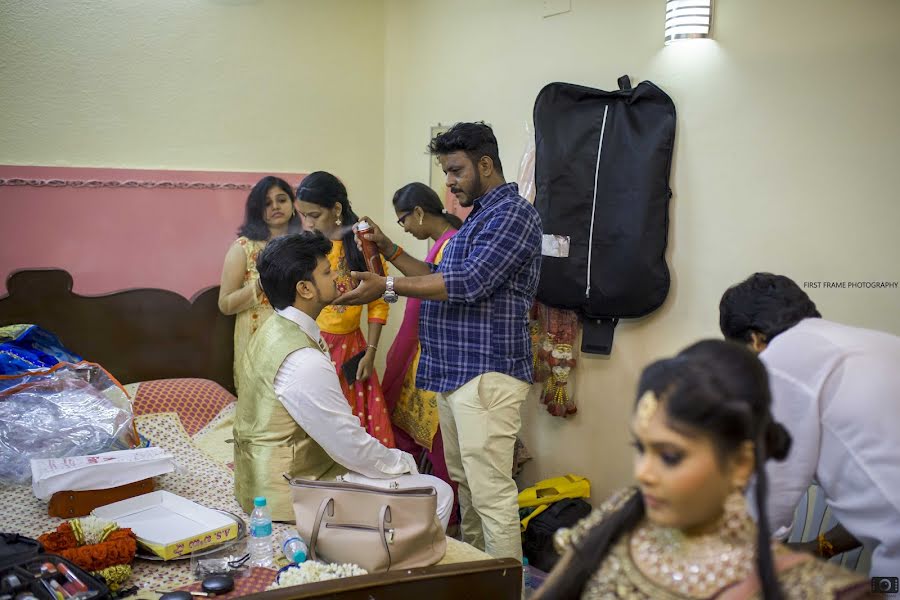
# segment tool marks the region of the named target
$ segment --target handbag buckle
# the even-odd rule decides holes
[[[393,545],[394,541],[394,529],[392,528],[386,530],[386,535],[387,543]]]

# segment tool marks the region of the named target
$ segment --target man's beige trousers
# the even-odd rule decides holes
[[[459,388],[438,395],[438,405],[443,436],[445,457],[450,477],[459,484],[458,492],[461,511],[463,540],[496,558],[505,557],[522,558],[517,498],[518,491],[511,474],[516,437],[521,425],[520,409],[530,389],[529,384],[505,374],[490,372],[474,378]]]

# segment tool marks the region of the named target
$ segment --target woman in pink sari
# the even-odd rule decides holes
[[[402,325],[387,355],[382,388],[393,425],[396,446],[420,458],[424,452],[433,466],[433,475],[449,483],[456,494],[456,485],[451,481],[445,462],[435,393],[416,388],[415,382],[420,353],[418,330],[420,300],[408,298]],[[436,264],[440,261],[446,243],[457,231],[462,224],[459,218],[447,212],[436,193],[427,185],[416,182],[400,188],[392,198],[399,225],[419,240],[432,239],[434,243],[424,261]],[[456,523],[456,510],[449,521]]]

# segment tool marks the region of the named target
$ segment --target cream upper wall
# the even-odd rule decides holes
[[[581,357],[574,379],[579,415],[568,422],[549,417],[533,397],[525,411],[524,437],[535,459],[528,470],[532,478],[573,471],[591,476],[597,497],[630,480],[630,457],[625,426],[640,368],[702,336],[717,335],[716,303],[726,286],[761,268],[785,273],[799,280],[899,280],[897,227],[900,222],[900,119],[895,108],[900,92],[900,3],[890,0],[850,3],[840,0],[718,0],[714,41],[662,47],[662,0],[572,0],[572,12],[543,20],[541,0],[339,0],[53,1],[0,0],[0,163],[217,170],[334,171],[346,181],[357,211],[382,217],[388,231],[402,241],[388,204],[393,190],[412,180],[427,181],[431,162],[424,152],[431,124],[483,119],[495,126],[507,175],[515,177],[536,93],[549,81],[567,81],[609,89],[621,73],[655,82],[672,95],[679,113],[669,248],[674,283],[667,303],[650,318],[620,324],[611,358]],[[810,290],[826,317],[900,333],[900,291]],[[383,337],[386,346],[400,319],[397,306]],[[424,255],[424,244],[406,241],[407,248]]]
[[[579,415],[567,422],[548,415],[532,396],[524,412],[524,439],[535,458],[527,472],[532,479],[567,472],[583,473],[593,479],[595,499],[631,480],[627,423],[638,374],[649,361],[675,352],[698,338],[718,335],[717,304],[725,288],[759,269],[784,273],[799,281],[900,280],[900,201],[900,114],[896,109],[900,88],[900,3],[890,0],[850,3],[839,0],[719,0],[716,4],[714,40],[663,47],[664,2],[645,0],[572,0],[572,12],[544,19],[541,0],[457,0],[452,3],[417,0],[387,0],[385,66],[385,196],[409,180],[427,180],[429,162],[423,151],[431,124],[483,119],[495,127],[508,180],[515,178],[536,94],[547,82],[565,81],[606,89],[615,88],[617,76],[627,72],[634,82],[649,79],[671,94],[679,114],[673,169],[669,261],[674,279],[666,305],[647,319],[620,323],[611,358],[581,356],[574,378]],[[900,290],[817,290],[809,292],[827,318],[900,334]]]
[[[345,180],[356,208],[362,211],[381,210],[383,181],[383,61],[384,9],[381,0],[284,0],[53,0],[0,0],[0,164],[54,165],[213,170],[303,172],[329,169]]]

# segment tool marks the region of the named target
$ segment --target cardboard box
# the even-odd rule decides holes
[[[156,491],[94,509],[91,513],[96,517],[116,521],[120,527],[132,529],[141,544],[165,560],[182,557],[194,551],[216,545],[236,537],[238,532],[238,524],[231,517],[166,491]]]
[[[165,474],[175,470],[174,456],[159,447],[149,447],[107,452],[92,455],[55,458],[31,459],[32,488],[36,497],[42,500],[48,500],[56,492],[87,491],[113,488]],[[126,498],[122,496],[105,503]]]

